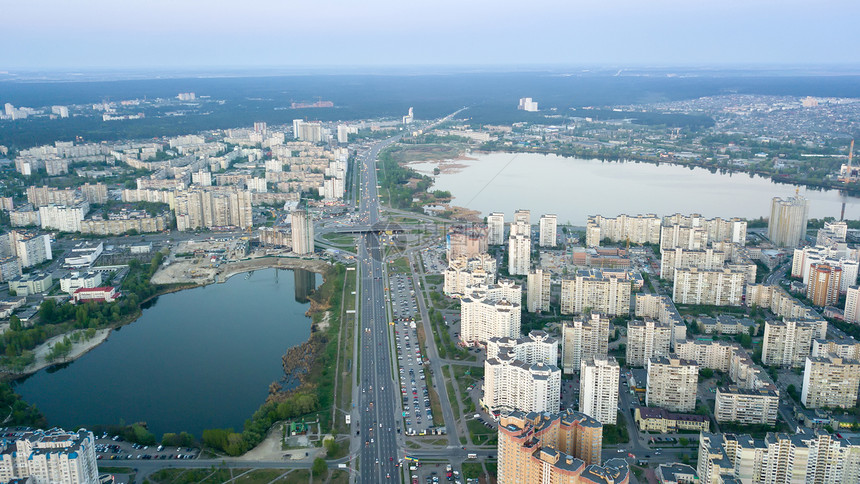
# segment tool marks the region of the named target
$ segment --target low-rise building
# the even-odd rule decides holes
[[[634,414],[634,419],[640,431],[645,432],[671,433],[679,431],[690,431],[705,432],[709,431],[709,419],[703,415],[674,413],[662,408],[640,407],[636,407]]]
[[[120,295],[115,287],[105,286],[107,287],[84,288],[80,288],[74,291],[73,296],[73,302],[77,304],[83,302],[114,302]]]
[[[34,294],[41,293],[48,291],[53,284],[53,280],[51,274],[37,271],[18,276],[10,280],[8,284],[10,293],[13,293],[18,296],[26,296]]]
[[[95,271],[85,272],[87,273],[72,272],[60,279],[60,287],[62,291],[72,295],[78,288],[94,288],[100,286],[102,282],[101,272]]]

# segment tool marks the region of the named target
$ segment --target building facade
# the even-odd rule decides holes
[[[544,271],[540,269],[533,269],[529,271],[527,278],[527,310],[530,312],[549,311],[550,307],[551,286],[550,275],[549,271]]]
[[[860,386],[860,361],[853,359],[846,359],[833,354],[825,356],[810,356],[806,358],[803,379],[801,398],[802,403],[808,408],[834,407],[845,408],[853,407],[857,404],[858,390]]]
[[[775,245],[779,247],[794,248],[801,242],[806,233],[809,208],[809,203],[807,199],[801,196],[785,198],[774,197],[772,201],[771,214],[768,223],[768,239]]]
[[[659,407],[676,412],[691,412],[695,410],[698,378],[699,365],[694,361],[673,357],[653,357],[648,360],[648,368],[646,394],[646,405]]]
[[[0,445],[0,481],[8,482],[19,478],[23,482],[77,484],[93,484],[98,482],[98,472],[94,433],[83,430],[73,433],[54,428],[46,431],[39,430],[25,433],[13,439],[4,439]]]
[[[554,214],[545,214],[547,215],[542,215],[539,221],[539,243],[540,247],[556,247],[557,243],[557,216]]]
[[[593,313],[588,316],[577,316],[571,321],[565,321],[562,325],[562,367],[565,373],[572,373],[580,370],[582,361],[589,358],[598,358],[605,357],[608,353],[608,347],[610,319],[599,313]]]
[[[644,320],[633,320],[628,323],[627,336],[628,340],[626,350],[626,362],[628,366],[645,366],[653,356],[669,356],[672,337],[672,327],[667,324],[648,318]]]
[[[614,357],[589,357],[581,360],[580,375],[580,400],[579,411],[596,419],[604,425],[615,425],[617,421],[617,415],[620,367]]]
[[[613,316],[630,314],[630,299],[632,284],[626,277],[614,272],[593,269],[578,271],[574,279],[562,279],[561,286],[561,314],[583,314],[587,309]]]

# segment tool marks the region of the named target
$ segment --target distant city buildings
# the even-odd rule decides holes
[[[518,106],[518,109],[529,112],[538,112],[538,103],[528,96],[527,98],[520,98]]]
[[[793,248],[799,245],[806,233],[809,208],[809,203],[807,199],[801,196],[785,198],[774,197],[772,201],[771,214],[768,223],[768,238],[775,245],[779,247]]]

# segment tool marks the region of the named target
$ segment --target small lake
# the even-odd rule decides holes
[[[308,294],[323,281],[320,275],[302,270],[266,269],[233,276],[224,283],[186,290],[158,297],[136,321],[112,333],[107,341],[67,366],[43,370],[18,382],[15,390],[44,413],[51,425],[72,429],[99,424],[146,422],[158,439],[165,432],[189,431],[199,438],[204,429],[228,427],[241,431],[244,422],[265,401],[270,383],[283,377],[281,357],[288,349],[308,340],[312,320],[304,315],[309,307]]]
[[[516,209],[531,209],[532,223],[537,223],[541,214],[556,213],[560,222],[583,226],[589,215],[615,216],[624,213],[632,215],[650,213],[662,215],[699,213],[706,217],[770,217],[771,198],[793,196],[796,185],[774,183],[770,179],[743,173],[713,173],[706,169],[685,167],[679,165],[589,160],[531,153],[470,154],[471,160],[447,162],[461,167],[436,176],[432,190],[449,190],[455,198],[453,204],[482,212],[484,216],[495,211],[504,212],[508,222]],[[834,190],[818,191],[799,187],[801,194],[810,200],[810,218],[839,217],[842,201],[846,202],[846,219],[860,219],[860,199],[843,195]],[[431,176],[436,162],[409,163],[412,168]]]

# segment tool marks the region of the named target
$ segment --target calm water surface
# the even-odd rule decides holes
[[[16,389],[27,401],[35,403],[53,425],[69,428],[99,424],[146,422],[159,439],[164,432],[189,431],[199,437],[205,428],[228,427],[241,431],[244,422],[265,400],[269,384],[283,377],[281,357],[289,348],[308,340],[311,322],[304,314],[308,307],[307,295],[321,282],[321,276],[305,271],[267,269],[231,277],[227,282],[161,296],[138,320],[112,333],[106,342],[65,367],[41,371],[18,383]]]
[[[772,196],[788,197],[794,194],[796,186],[775,183],[768,179],[742,173],[726,174],[714,173],[702,168],[689,168],[676,165],[627,162],[606,162],[529,153],[493,153],[470,155],[477,160],[455,161],[465,167],[453,173],[443,173],[435,177],[434,189],[450,191],[455,198],[453,204],[480,211],[484,215],[494,211],[503,211],[509,221],[517,209],[531,209],[534,224],[543,213],[557,213],[560,222],[584,225],[588,215],[615,216],[622,213],[633,214],[655,213],[659,215],[699,213],[707,217],[769,217]],[[810,218],[839,217],[842,202],[846,201],[846,219],[860,219],[860,199],[841,195],[838,191],[816,191],[800,187],[800,194],[810,199]],[[410,164],[418,171],[431,175],[436,162]]]

